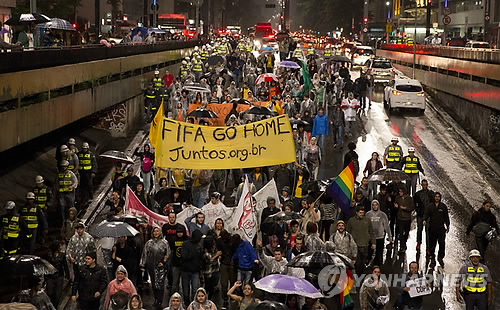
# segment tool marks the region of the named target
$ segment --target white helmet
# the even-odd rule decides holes
[[[186,62],[187,61],[190,61],[190,57],[185,57]]]
[[[60,148],[60,152],[64,152],[69,151],[69,150],[68,146],[64,145],[63,144]]]
[[[35,199],[35,194],[32,192],[28,192],[26,196],[26,199]]]
[[[199,50],[199,47],[197,46],[195,46],[194,50],[197,51]]]
[[[474,257],[481,257],[481,255],[479,251],[475,249],[474,249],[470,251],[469,254],[469,258]]]
[[[7,210],[11,210],[15,208],[16,205],[15,204],[13,201],[7,201],[5,205],[5,209]]]
[[[37,177],[36,175],[35,182],[35,183],[40,184],[44,182],[44,180],[42,176],[38,175]]]
[[[397,137],[393,137],[391,140],[391,142],[394,141],[399,142],[399,138]]]
[[[182,65],[187,65],[187,61],[185,60],[183,60],[182,63]]]
[[[198,55],[196,58],[197,60],[201,60],[201,56]]]
[[[409,149],[408,147],[408,152],[415,152],[415,148],[414,147],[410,147]]]
[[[155,70],[154,73],[155,75],[159,75],[160,71],[159,73],[159,70]]]
[[[75,139],[73,138],[71,138],[68,140],[68,144],[71,145],[75,145],[76,143]]]
[[[88,142],[84,142],[82,145],[82,149],[89,149],[89,143]]]

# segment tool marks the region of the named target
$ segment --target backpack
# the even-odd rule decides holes
[[[145,155],[144,155],[142,163],[142,168],[143,172],[150,172],[152,167],[152,162],[150,158]]]

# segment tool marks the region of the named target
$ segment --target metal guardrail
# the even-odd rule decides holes
[[[34,49],[1,53],[0,62],[0,73],[4,73],[15,72],[59,66],[120,57],[124,57],[141,54],[153,53],[171,50],[189,48],[198,45],[200,41],[166,41],[153,44],[119,44],[109,48],[102,45],[83,45],[64,47],[38,48]]]
[[[474,48],[456,47],[416,44],[416,53],[419,54],[436,56],[471,61],[495,64],[500,64],[500,49],[482,49]],[[409,53],[413,53],[413,44],[394,44],[382,43],[380,49]]]

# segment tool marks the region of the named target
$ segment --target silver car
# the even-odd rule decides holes
[[[366,73],[373,85],[376,83],[381,83],[386,84],[390,82],[395,76],[395,70],[390,60],[383,58],[376,58],[367,60],[362,70]]]

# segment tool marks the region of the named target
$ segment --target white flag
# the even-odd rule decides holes
[[[260,227],[260,221],[262,212],[265,207],[267,207],[267,198],[269,197],[273,197],[276,201],[276,206],[280,207],[279,206],[279,196],[276,184],[274,179],[272,179],[256,193],[254,195],[257,204],[256,207],[258,224]]]
[[[252,195],[249,189],[249,182],[247,177],[245,183],[243,187],[242,194],[237,207],[234,213],[230,227],[233,231],[233,233],[237,233],[241,235],[242,239],[247,241],[252,242],[255,235],[257,231],[257,220],[255,208]]]

